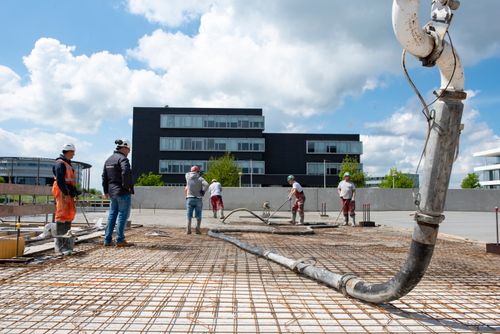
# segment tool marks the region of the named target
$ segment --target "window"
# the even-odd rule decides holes
[[[238,129],[236,128],[245,129],[264,129],[264,117],[259,115],[189,115],[167,114],[160,115],[160,127],[163,128],[229,128]]]
[[[362,142],[354,141],[323,141],[315,140],[317,141],[307,140],[307,153],[312,154],[362,154]]]
[[[236,152],[238,151],[261,152],[265,150],[265,138],[208,138],[196,137],[192,138],[186,137],[160,137],[160,150],[163,151],[223,151],[221,152],[232,151]]]

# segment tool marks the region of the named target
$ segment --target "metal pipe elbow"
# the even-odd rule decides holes
[[[393,0],[392,17],[393,28],[395,35],[402,47],[412,54],[420,58],[425,58],[434,50],[434,41],[432,37],[426,33],[422,27],[421,27],[418,15],[419,10],[420,0]]]

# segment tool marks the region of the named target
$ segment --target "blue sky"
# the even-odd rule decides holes
[[[0,139],[3,143],[0,155],[56,156],[62,143],[72,140],[77,146],[77,159],[93,164],[92,185],[98,188],[101,163],[112,150],[115,137],[131,137],[132,106],[158,106],[255,107],[263,108],[268,132],[360,133],[364,144],[363,165],[370,175],[384,175],[392,166],[410,173],[415,169],[425,133],[425,124],[419,112],[421,108],[400,67],[401,49],[393,35],[391,23],[391,1],[360,1],[355,4],[338,1],[277,0],[272,2],[229,0],[200,1],[196,0],[101,0],[69,1],[1,0],[0,8]],[[497,79],[500,72],[500,27],[486,25],[481,22],[493,22],[500,12],[500,1],[484,0],[479,3],[463,0],[450,29],[454,43],[465,65],[466,87],[470,98],[466,101],[460,158],[454,168],[451,187],[457,187],[464,175],[482,162],[472,157],[473,152],[500,146],[500,84]],[[423,68],[408,55],[407,63],[413,79],[427,99],[432,99],[431,92],[440,86],[438,69]],[[429,8],[422,8],[422,21],[426,21]]]

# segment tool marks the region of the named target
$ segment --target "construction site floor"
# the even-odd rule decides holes
[[[75,256],[49,258],[27,264],[0,264],[0,333],[477,333],[500,332],[500,256],[486,253],[483,244],[457,239],[439,238],[434,256],[425,277],[413,291],[399,300],[381,305],[368,304],[344,296],[339,292],[304,277],[276,264],[250,254],[226,242],[207,236],[207,225],[220,226],[220,222],[213,220],[205,226],[202,235],[188,235],[178,226],[144,226],[126,231],[127,239],[137,244],[129,248],[102,247],[102,238],[77,244]],[[389,227],[364,228],[340,227],[316,229],[315,234],[302,236],[255,233],[231,233],[242,240],[268,248],[295,259],[314,258],[317,265],[339,273],[353,273],[371,282],[382,282],[393,276],[406,257],[412,233]],[[228,225],[235,226],[263,225],[241,219]],[[43,255],[55,255],[51,251]]]

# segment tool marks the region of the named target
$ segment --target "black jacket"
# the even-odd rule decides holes
[[[78,196],[80,192],[74,186],[67,184],[65,180],[66,174],[66,166],[63,160],[71,166],[71,160],[66,159],[64,155],[60,155],[56,160],[56,161],[52,168],[53,173],[56,178],[57,185],[61,191],[64,195],[74,197]]]
[[[131,168],[129,160],[125,155],[118,151],[116,151],[105,161],[102,177],[102,182],[104,193],[112,197],[120,196],[134,193]]]

